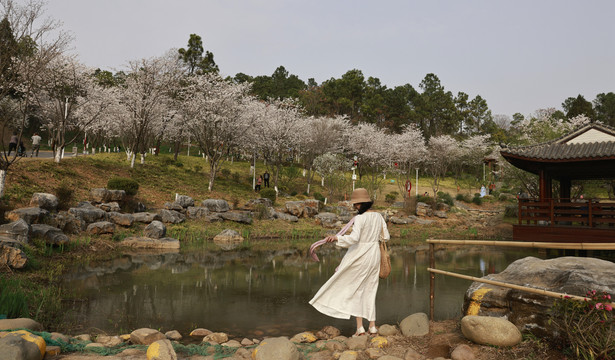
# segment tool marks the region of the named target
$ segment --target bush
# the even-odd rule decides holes
[[[455,198],[456,200],[461,201],[465,201],[464,195],[460,193],[458,193]]]
[[[109,179],[107,184],[107,188],[114,190],[124,190],[128,196],[132,196],[136,195],[138,190],[139,186],[138,182],[134,180],[129,178],[118,177],[114,177]]]
[[[505,207],[504,216],[504,217],[513,218],[517,218],[518,214],[518,206],[516,205],[508,205]]]
[[[324,203],[325,199],[325,198],[322,194],[318,192],[314,192],[313,196],[314,198],[315,199],[320,201]]]
[[[58,185],[58,187],[54,189],[54,194],[58,200],[58,210],[68,210],[72,203],[74,196],[74,188],[63,182]]]
[[[236,172],[233,172],[231,176],[233,180],[235,183],[239,183],[240,181],[240,174]]]
[[[194,172],[196,173],[200,173],[202,171],[203,167],[199,165],[195,165],[194,168]]]
[[[433,203],[433,199],[431,197],[427,196],[419,195],[417,198],[417,202],[421,202],[429,204],[429,203]]]
[[[262,204],[257,204],[254,210],[254,214],[255,218],[259,220],[268,219],[269,217],[269,209],[266,205]]]
[[[438,197],[438,200],[445,203],[450,206],[454,206],[454,202],[452,196],[448,193],[443,192],[439,192],[437,193]]]
[[[260,196],[263,198],[267,198],[271,200],[274,204],[276,200],[276,193],[274,189],[270,188],[266,188],[260,191]]]
[[[567,296],[554,302],[550,312],[550,321],[558,331],[564,344],[571,347],[577,358],[586,359],[615,359],[615,341],[612,340],[615,333],[615,316],[612,306],[608,304],[612,302],[611,295],[605,292],[598,293],[594,290],[587,292],[586,296],[590,300],[582,301],[575,300]]]
[[[396,199],[398,195],[398,192],[395,192],[395,191],[385,195],[385,202],[389,203],[389,204],[393,203]]]
[[[231,170],[226,168],[224,168],[220,170],[221,174],[225,177],[224,178],[228,179],[229,178],[231,174]]]
[[[472,198],[472,203],[473,203],[477,205],[482,205],[483,199],[479,196],[474,196],[473,200]]]

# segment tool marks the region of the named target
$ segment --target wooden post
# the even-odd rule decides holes
[[[522,225],[522,218],[522,204],[521,206],[522,199],[518,199],[518,221],[519,225]]]
[[[592,211],[592,198],[588,199],[588,224],[590,228],[593,226]]]
[[[554,226],[554,199],[550,199],[550,225],[553,226]]]
[[[435,278],[435,274],[432,272],[430,272],[430,320],[433,321],[434,319],[434,308]],[[431,243],[429,245],[429,254],[430,268],[435,268],[435,244]]]

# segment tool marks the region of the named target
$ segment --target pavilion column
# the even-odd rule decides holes
[[[567,201],[569,201],[571,196],[571,179],[569,178],[561,178],[560,181],[560,199],[567,199]]]
[[[545,201],[552,198],[552,179],[550,175],[544,170],[540,170],[539,175],[539,195],[540,201]]]

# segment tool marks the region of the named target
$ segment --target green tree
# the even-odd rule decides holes
[[[400,133],[406,125],[417,123],[417,114],[415,110],[415,104],[420,95],[409,83],[392,89],[387,89],[384,94],[384,99],[385,127],[386,127],[396,133]]]
[[[323,92],[334,115],[348,115],[354,123],[359,121],[361,107],[366,86],[363,74],[359,69],[354,69],[346,72],[340,79],[332,78],[322,83]]]
[[[419,109],[420,127],[427,138],[434,136],[453,133],[459,128],[458,119],[455,118],[455,105],[452,93],[444,91],[444,87],[442,86],[438,77],[435,74],[431,73],[426,75],[419,86],[424,91],[421,94],[421,101],[416,105]]]
[[[592,103],[586,100],[583,96],[579,94],[576,98],[570,97],[565,100],[562,104],[563,109],[566,113],[566,117],[570,119],[575,117],[579,115],[585,115],[591,119],[595,119],[595,116],[593,108]]]
[[[195,73],[201,74],[206,73],[218,73],[219,69],[214,60],[214,55],[209,51],[205,51],[204,49],[202,40],[200,36],[196,34],[191,34],[188,43],[187,49],[181,47],[178,51],[181,60],[183,60],[188,69],[188,73],[191,75]],[[203,55],[204,51],[206,55]]]
[[[488,107],[486,100],[479,95],[478,95],[469,102],[470,116],[472,124],[474,128],[472,133],[477,134],[485,134],[489,132],[489,130],[493,128],[493,120],[491,112]]]
[[[595,119],[604,123],[611,126],[615,126],[615,93],[611,92],[607,93],[601,93],[597,95],[593,103],[595,112]]]

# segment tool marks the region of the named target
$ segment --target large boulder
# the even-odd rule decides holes
[[[121,210],[120,206],[118,202],[109,202],[107,203],[103,203],[96,206],[106,212],[118,212]]]
[[[161,209],[160,212],[161,221],[164,223],[169,223],[176,224],[185,221],[186,216],[177,211],[164,209]]]
[[[486,316],[469,315],[462,318],[461,323],[461,330],[465,337],[475,343],[483,345],[500,346],[513,346],[519,344],[522,339],[521,333],[515,325],[506,319]]]
[[[0,225],[0,236],[5,236],[16,240],[24,244],[27,244],[29,240],[30,226],[25,220],[21,219],[7,224]]]
[[[604,291],[611,294],[615,294],[615,263],[594,258],[580,257],[566,257],[544,260],[533,257],[528,257],[518,260],[509,265],[505,270],[497,274],[488,275],[482,278],[518,285],[526,286],[566,294],[584,296],[588,290]],[[523,331],[527,330],[541,337],[553,336],[552,327],[548,325],[549,317],[549,311],[555,299],[543,295],[477,282],[473,282],[465,293],[463,311],[464,315],[479,315],[506,318]]]
[[[2,237],[0,237],[0,264],[5,265],[11,268],[18,269],[25,267],[27,260],[27,255],[20,249],[21,243],[11,239],[7,239],[4,242]]]
[[[45,355],[46,348],[46,344],[44,339],[25,330],[19,330],[11,332],[0,339],[0,353],[3,359],[32,360],[42,360]]]
[[[264,206],[268,208],[274,205],[270,198],[256,198],[258,199],[253,199],[249,201],[245,204],[245,208],[247,208],[253,210],[257,209],[260,206]]]
[[[281,212],[275,211],[273,213],[273,218],[278,219],[279,219],[290,222],[298,222],[298,217],[296,216]]]
[[[182,212],[186,210],[178,203],[176,202],[166,202],[163,206],[164,209],[169,210],[177,211],[178,212]]]
[[[113,234],[115,231],[115,224],[111,222],[107,221],[99,221],[88,225],[86,232],[93,235],[108,234]]]
[[[22,218],[26,223],[31,224],[41,223],[49,216],[49,211],[38,207],[30,207],[28,208],[22,208],[13,210],[9,212],[6,216],[9,221],[16,221]]]
[[[322,203],[318,200],[313,200],[309,199],[302,201],[291,201],[286,203],[285,206],[286,212],[294,216],[301,217],[314,217],[319,211]]]
[[[214,212],[225,212],[230,210],[230,206],[229,206],[228,202],[222,199],[207,199],[202,201],[201,206],[209,209],[209,211]]]
[[[140,212],[132,214],[135,222],[146,223],[150,223],[155,220],[161,220],[161,216],[159,214],[147,212]]]
[[[52,245],[61,245],[69,243],[69,239],[60,229],[44,224],[33,224],[31,228],[31,233],[32,237],[44,239],[47,244]]]
[[[52,226],[56,227],[61,230],[65,233],[72,234],[77,234],[86,228],[86,224],[84,220],[66,211],[61,211],[56,214],[54,214],[48,224]]]
[[[134,218],[133,214],[125,214],[117,212],[111,212],[107,213],[107,217],[108,221],[112,222],[115,224],[122,226],[128,227],[132,226],[133,222],[134,222]]]
[[[236,231],[231,229],[227,229],[222,232],[214,237],[213,241],[217,245],[224,250],[232,250],[236,248],[244,241],[243,237]]]
[[[155,220],[145,227],[144,232],[144,236],[148,237],[149,238],[157,239],[164,238],[166,235],[166,227],[162,222]]]
[[[282,360],[297,360],[301,359],[301,355],[296,346],[288,339],[284,337],[279,337],[277,338],[268,338],[262,341],[252,352],[252,358],[256,360],[269,360],[273,359]]]
[[[111,190],[103,188],[90,189],[90,201],[97,203],[102,203],[115,201],[116,202],[121,202],[125,200],[126,194],[125,190]]]
[[[246,224],[252,224],[252,219],[250,215],[250,212],[224,212],[219,214],[219,215],[222,219],[236,222]]]
[[[316,215],[315,218],[317,224],[330,229],[339,227],[340,224],[338,222],[338,217],[335,213],[327,212],[323,212]]]
[[[207,216],[209,213],[209,209],[206,207],[197,207],[191,206],[186,209],[186,216],[190,219],[198,219],[202,217]]]
[[[428,316],[424,313],[415,313],[403,319],[399,326],[401,331],[403,335],[408,337],[417,336],[423,336],[429,334],[429,321]]]
[[[43,331],[43,326],[35,320],[28,318],[15,318],[13,319],[0,319],[0,331],[18,329],[27,329],[35,331]]]
[[[162,340],[167,340],[164,334],[154,329],[148,328],[141,328],[133,331],[130,335],[130,340],[133,344],[144,345],[149,345],[157,341]]]
[[[416,215],[425,217],[426,216],[433,216],[433,210],[431,206],[427,204],[422,202],[418,202],[416,206]]]
[[[193,198],[189,197],[191,196],[183,195],[176,195],[175,203],[178,203],[181,207],[186,208],[193,206],[195,205]]]
[[[43,208],[50,211],[56,211],[58,204],[58,199],[55,195],[47,193],[33,193],[29,206],[34,207],[38,207]]]
[[[80,202],[77,207],[71,208],[69,209],[69,213],[73,214],[76,217],[82,220],[86,223],[91,223],[99,221],[105,219],[106,213],[105,211],[92,205],[91,203],[87,202]]]
[[[170,340],[166,339],[160,340],[151,343],[147,349],[146,356],[148,360],[177,360],[178,358],[172,344]]]

